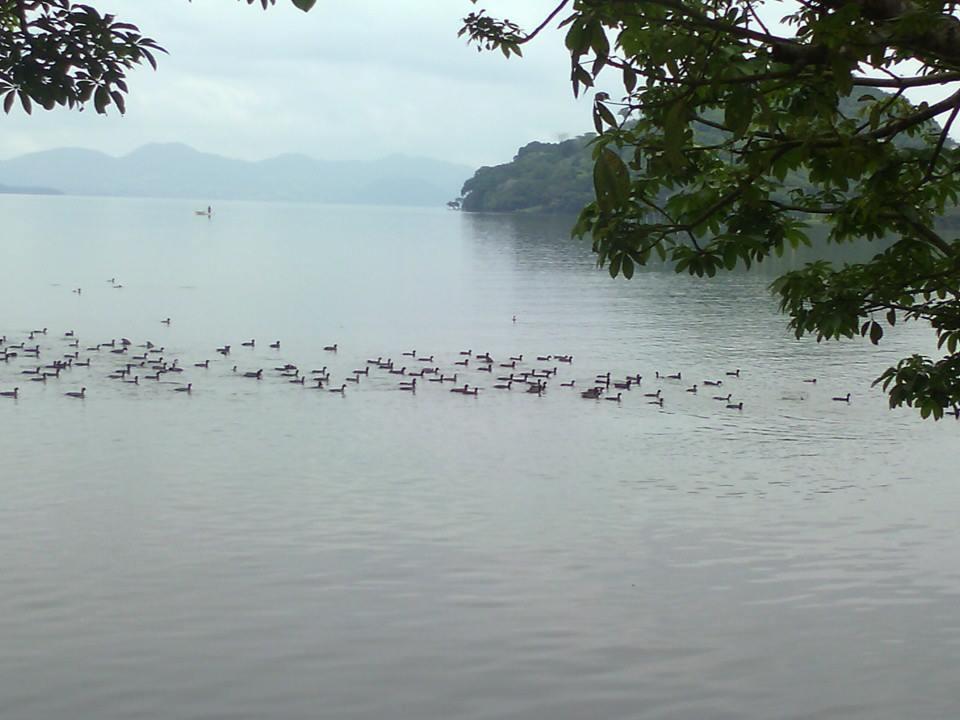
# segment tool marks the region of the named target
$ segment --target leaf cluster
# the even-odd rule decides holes
[[[75,3],[68,0],[0,0],[0,97],[5,114],[10,112],[18,102],[23,111],[30,114],[36,104],[48,111],[58,106],[81,109],[91,103],[97,113],[105,114],[111,106],[124,114],[128,71],[145,63],[157,69],[157,54],[165,51],[156,41],[141,34],[137,26],[100,11],[92,4]],[[315,0],[291,0],[294,6],[306,12],[315,4]],[[276,0],[246,0],[247,4],[260,3],[265,9]]]

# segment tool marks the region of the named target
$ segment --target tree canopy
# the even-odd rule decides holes
[[[0,98],[5,112],[9,113],[18,100],[24,112],[31,113],[35,103],[48,110],[58,106],[81,109],[91,101],[97,113],[106,113],[111,104],[121,113],[125,112],[126,72],[145,62],[156,69],[156,54],[164,51],[155,40],[142,35],[138,27],[98,10],[91,4],[74,3],[69,0],[0,0]],[[291,0],[294,6],[308,12],[316,0]],[[248,5],[259,4],[265,9],[277,0],[245,0]]]
[[[879,344],[887,327],[902,321],[927,321],[938,339],[939,357],[913,354],[887,370],[876,380],[888,391],[891,408],[905,404],[934,419],[960,407],[960,241],[938,229],[937,218],[956,205],[960,183],[960,152],[947,136],[960,111],[960,24],[955,3],[922,0],[562,0],[530,31],[479,10],[466,17],[461,33],[479,48],[515,55],[552,23],[564,28],[574,94],[593,87],[602,73],[612,74],[623,94],[594,94],[593,199],[581,212],[573,234],[590,237],[600,265],[627,278],[654,257],[670,260],[677,271],[708,277],[809,242],[810,217],[828,228],[828,240],[838,243],[895,240],[868,262],[837,267],[819,261],[780,277],[771,285],[797,337],[811,334],[819,340],[864,336]],[[693,130],[698,124],[720,131],[707,143]],[[857,101],[854,113],[841,103],[847,96]]]

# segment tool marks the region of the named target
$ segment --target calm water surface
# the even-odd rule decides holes
[[[890,361],[919,347],[932,353],[920,328],[898,328],[878,350],[862,342],[821,345],[792,339],[765,288],[772,274],[737,274],[702,282],[654,270],[617,283],[595,270],[588,249],[568,241],[564,222],[402,209],[224,203],[211,221],[192,216],[192,206],[166,201],[0,197],[0,334],[17,343],[31,328],[50,328],[39,340],[47,360],[64,352],[63,331],[76,330],[83,347],[123,336],[156,343],[191,370],[171,382],[194,382],[192,395],[175,394],[169,382],[133,387],[105,378],[117,361],[106,353],[46,384],[26,382],[22,357],[0,367],[0,391],[20,385],[21,399],[0,404],[0,717],[52,720],[154,718],[403,718],[940,719],[955,716],[960,697],[960,535],[958,531],[960,422],[922,423],[910,411],[890,411],[870,382]],[[309,369],[328,364],[335,381],[374,358],[415,349],[449,371],[465,348],[506,356],[573,353],[544,397],[492,390],[470,399],[426,382],[415,396],[396,391],[397,377],[374,373],[342,397],[289,384],[271,369],[288,361]],[[558,382],[607,372],[643,374],[643,393],[663,389],[663,410],[632,389],[620,403],[586,401]],[[688,384],[723,376],[723,392],[685,393]],[[739,413],[710,397],[729,392],[745,406]],[[262,382],[243,380],[230,370],[267,369]],[[471,369],[463,381],[488,387],[495,381]],[[682,373],[686,383],[655,381],[656,371]],[[224,342],[235,346],[229,362],[213,353]],[[86,401],[62,396],[84,386]],[[829,399],[852,392],[850,406]]]

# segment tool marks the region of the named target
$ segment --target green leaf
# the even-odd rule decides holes
[[[292,0],[293,5],[304,12],[309,12],[315,4],[317,0]]]
[[[723,249],[723,256],[724,266],[729,270],[733,270],[736,266],[738,258],[738,253],[736,245],[732,242],[728,242]]]
[[[586,39],[587,35],[585,26],[579,22],[573,22],[565,37],[565,45],[572,55],[579,56],[584,54],[586,50]]]
[[[611,257],[608,269],[611,278],[616,278],[619,273],[621,265],[621,261],[624,256],[622,254],[618,254],[612,257]]]
[[[627,203],[630,192],[630,181],[628,169],[618,155],[605,147],[600,152],[595,162],[594,169],[594,185],[597,202],[601,209],[607,211]]]
[[[734,86],[727,98],[724,110],[724,123],[733,133],[735,137],[740,138],[745,134],[752,120],[754,111],[753,98],[753,93],[749,85],[745,83],[741,83]]]
[[[685,166],[685,160],[682,150],[686,127],[686,106],[680,101],[676,101],[666,114],[663,130],[663,149],[664,157],[673,172],[679,172]]]

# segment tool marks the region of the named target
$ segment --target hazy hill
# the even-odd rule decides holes
[[[0,184],[55,187],[66,194],[187,198],[213,201],[221,199],[313,201],[335,203],[441,205],[455,195],[463,182],[471,173],[471,168],[435,160],[395,155],[372,162],[333,162],[317,160],[304,155],[288,154],[257,162],[244,161],[201,152],[183,144],[153,144],[144,146],[125,156],[115,157],[91,150],[64,148],[28,154],[0,162]]]

